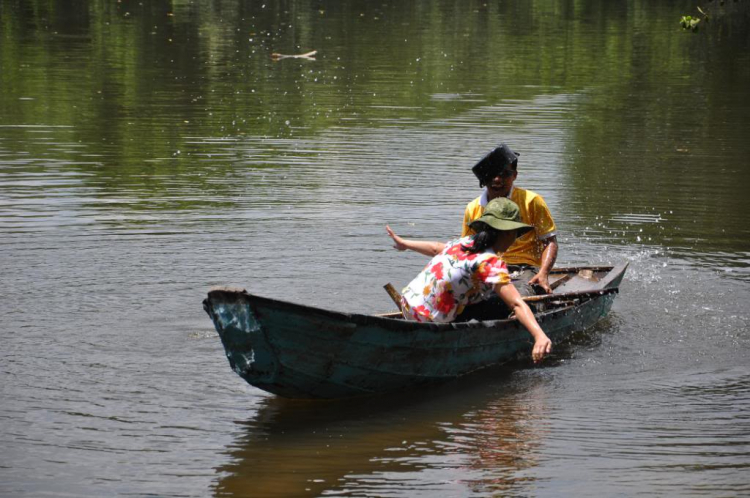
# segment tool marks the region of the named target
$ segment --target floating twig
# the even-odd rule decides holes
[[[315,60],[315,55],[317,54],[317,50],[315,50],[302,54],[294,54],[290,55],[286,54],[274,53],[271,54],[271,58],[275,61],[288,58],[304,59],[309,60]]]

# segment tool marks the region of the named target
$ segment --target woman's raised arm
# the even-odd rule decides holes
[[[400,251],[411,250],[422,254],[431,257],[438,255],[445,249],[445,244],[440,242],[428,241],[420,241],[404,239],[399,236],[386,224],[386,230],[388,234],[394,242],[394,248]]]

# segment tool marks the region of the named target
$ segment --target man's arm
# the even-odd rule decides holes
[[[552,291],[548,281],[549,273],[555,264],[558,252],[558,246],[556,236],[552,236],[543,240],[544,247],[541,258],[541,265],[537,274],[533,278],[529,280],[529,285],[539,285],[547,293],[551,293]]]

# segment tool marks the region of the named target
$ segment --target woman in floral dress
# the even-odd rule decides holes
[[[467,319],[466,308],[489,299],[495,293],[536,340],[531,354],[535,362],[540,361],[551,349],[551,342],[537,322],[528,306],[511,283],[506,264],[497,254],[506,251],[517,237],[534,228],[520,222],[519,207],[507,198],[496,198],[486,205],[484,214],[470,225],[477,234],[446,243],[410,240],[399,237],[386,225],[386,230],[395,243],[394,247],[399,250],[411,250],[433,257],[425,268],[402,292],[402,312],[406,319],[422,322],[450,322],[459,319]]]

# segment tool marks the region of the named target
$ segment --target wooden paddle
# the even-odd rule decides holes
[[[400,312],[402,309],[401,296],[396,290],[391,283],[384,284],[384,288],[396,305]]]

